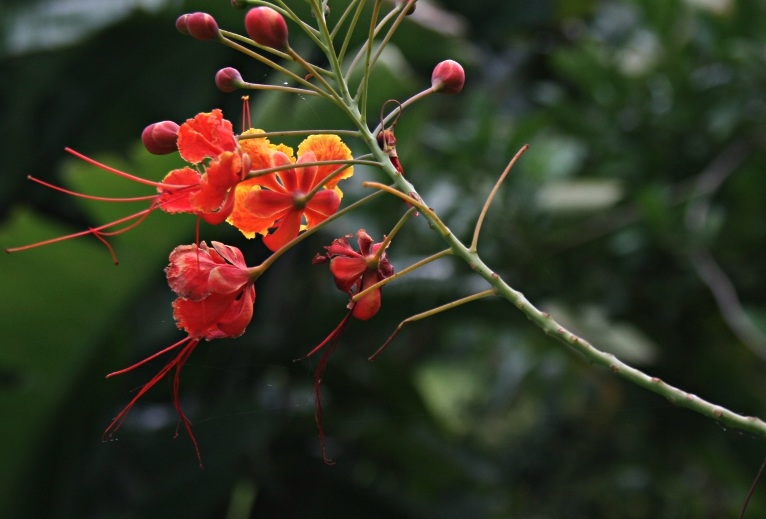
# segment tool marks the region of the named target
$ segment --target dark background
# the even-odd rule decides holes
[[[122,264],[115,268],[106,249],[90,236],[0,258],[0,516],[11,518],[377,518],[735,518],[766,452],[764,439],[727,429],[612,375],[548,338],[505,301],[488,298],[410,325],[373,364],[366,361],[404,318],[486,288],[465,264],[447,258],[385,288],[383,309],[373,320],[349,327],[324,376],[325,429],[333,467],[322,463],[313,415],[312,378],[316,360],[293,363],[322,340],[344,316],[345,296],[335,288],[326,266],[312,266],[309,259],[335,238],[364,227],[378,242],[404,211],[398,200],[381,199],[305,241],[258,280],[254,318],[243,338],[200,344],[183,371],[181,393],[206,465],[201,471],[186,433],[173,440],[175,421],[168,382],[162,381],[137,404],[114,441],[101,443],[101,433],[138,388],[163,366],[163,358],[109,381],[103,375],[129,365],[183,338],[173,323],[170,292],[162,270],[173,247],[194,241],[194,216],[154,214],[144,224],[112,241]],[[523,143],[532,145],[506,181],[487,218],[479,248],[486,262],[516,288],[572,330],[655,376],[740,413],[766,417],[766,209],[766,32],[766,8],[761,0],[506,1],[465,2],[444,0],[436,7],[423,3],[401,28],[375,74],[370,104],[371,121],[387,98],[403,100],[428,86],[432,66],[444,59],[458,59],[467,71],[466,87],[459,96],[433,96],[406,110],[397,129],[398,151],[407,175],[456,234],[469,243],[476,217],[497,176]],[[224,46],[179,35],[173,22],[180,13],[206,10],[226,29],[243,33],[243,14],[224,1],[14,1],[0,6],[0,245],[13,247],[99,225],[143,208],[78,200],[27,181],[27,175],[106,197],[151,194],[151,189],[121,180],[65,154],[65,145],[134,174],[157,180],[183,162],[176,156],[152,157],[140,147],[140,131],[152,121],[179,121],[218,107],[239,127],[242,93],[222,94],[212,82],[217,69],[233,65],[251,82],[284,81],[260,65]],[[310,98],[251,93],[254,126],[269,130],[351,127],[336,109]],[[390,258],[398,270],[444,247],[421,219],[412,219],[391,245]],[[202,226],[202,238],[240,246],[251,266],[268,256],[259,240],[247,242],[233,228]],[[343,185],[346,203],[366,194],[362,180],[383,180],[377,171],[361,169]],[[766,488],[758,487],[746,517],[766,515]],[[291,23],[291,44],[307,57],[320,58]],[[336,20],[346,2],[331,0],[331,21]],[[303,13],[306,2],[288,2]]]

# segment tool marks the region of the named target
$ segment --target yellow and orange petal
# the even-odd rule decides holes
[[[273,219],[269,219],[259,218],[251,214],[245,207],[245,200],[247,196],[251,191],[261,189],[258,185],[241,183],[236,187],[235,194],[235,202],[234,209],[226,221],[241,231],[244,236],[249,239],[254,238],[256,234],[267,235],[270,227],[274,222]]]
[[[320,134],[318,135],[311,135],[302,142],[298,148],[298,155],[301,156],[311,150],[315,154],[317,161],[346,160],[350,160],[353,158],[350,150],[342,141],[339,136],[332,134]],[[337,187],[338,181],[353,176],[353,166],[350,166],[327,183],[324,187],[327,189],[335,189],[339,196],[343,195]],[[319,183],[343,165],[333,164],[329,165],[319,166],[315,182]]]
[[[251,170],[257,170],[266,169],[272,167],[270,156],[275,151],[281,151],[290,157],[292,162],[294,162],[293,149],[287,146],[281,144],[277,145],[271,144],[267,137],[259,138],[240,139],[239,144],[241,151],[248,154],[251,160]],[[249,135],[266,133],[262,130],[252,128],[243,133],[243,135]]]

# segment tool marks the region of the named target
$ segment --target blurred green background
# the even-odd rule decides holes
[[[6,518],[536,518],[735,518],[766,451],[764,439],[731,431],[617,378],[549,339],[506,302],[486,299],[408,326],[373,364],[366,360],[404,318],[485,288],[466,265],[448,258],[385,288],[383,309],[372,321],[352,323],[324,375],[325,430],[333,467],[322,463],[313,414],[312,378],[316,360],[292,363],[320,342],[344,316],[345,296],[335,288],[326,266],[311,266],[310,258],[337,237],[364,228],[379,241],[404,211],[398,200],[381,199],[300,244],[258,281],[254,318],[243,338],[201,344],[182,372],[182,401],[201,448],[205,469],[200,471],[188,435],[173,439],[176,421],[168,382],[162,381],[137,404],[114,441],[101,442],[101,433],[139,387],[163,366],[163,358],[109,381],[104,377],[183,338],[172,320],[171,294],[162,270],[173,247],[194,240],[194,217],[156,214],[136,229],[112,240],[122,264],[115,268],[106,249],[91,236],[0,258],[0,517]],[[388,98],[404,99],[428,86],[432,68],[441,59],[458,59],[467,69],[466,87],[459,96],[433,96],[406,110],[397,129],[399,155],[408,176],[456,234],[469,242],[475,220],[498,174],[523,143],[532,145],[503,185],[485,223],[479,248],[486,262],[526,296],[594,344],[683,389],[744,414],[766,416],[766,174],[766,5],[760,0],[488,1],[424,1],[400,29],[375,75],[370,118]],[[233,65],[250,82],[284,81],[260,65],[222,46],[182,36],[173,27],[177,15],[202,9],[213,14],[222,28],[243,33],[243,14],[224,0],[5,0],[0,8],[0,245],[11,247],[81,230],[143,208],[83,202],[25,180],[29,175],[93,194],[119,196],[150,193],[68,156],[65,145],[134,174],[157,180],[182,162],[177,156],[152,157],[139,146],[142,128],[161,119],[180,121],[218,106],[239,129],[242,93],[222,94],[212,82],[217,69]],[[255,126],[268,130],[350,127],[335,108],[302,97],[250,93]],[[399,269],[443,247],[421,219],[413,219],[390,246],[391,261]],[[228,227],[202,227],[202,238],[239,246],[252,266],[266,257],[267,250]],[[383,179],[377,171],[361,169],[343,187],[348,202],[366,194],[361,181]],[[766,517],[766,487],[762,481],[746,517]],[[320,58],[292,25],[290,42],[306,56]],[[346,2],[331,0],[331,20],[337,19]]]

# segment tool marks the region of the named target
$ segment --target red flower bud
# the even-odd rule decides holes
[[[244,83],[240,74],[236,69],[229,67],[220,70],[216,73],[215,82],[217,87],[224,92],[232,92],[241,87],[243,83]]]
[[[179,129],[179,125],[172,121],[161,121],[163,122],[154,123],[146,127],[142,133],[142,141],[147,150],[151,153],[157,155],[163,155],[178,151],[177,140],[177,136]]]
[[[182,14],[176,21],[176,28],[181,34],[185,35],[189,35],[189,31],[187,26],[187,22],[190,14]]]
[[[200,12],[197,12],[186,15],[186,28],[189,35],[199,40],[208,40],[217,39],[219,36],[219,30],[216,20],[209,14]],[[177,28],[181,18],[176,23]]]
[[[245,20],[246,31],[252,40],[260,45],[276,49],[283,49],[287,47],[288,39],[288,29],[285,21],[282,15],[273,9],[268,7],[263,6],[251,9],[247,14]]]
[[[431,80],[434,91],[440,92],[446,94],[457,94],[462,90],[465,80],[465,72],[460,64],[452,60],[446,60],[437,64],[433,71]]]

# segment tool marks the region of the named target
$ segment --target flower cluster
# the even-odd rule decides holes
[[[355,163],[383,169],[396,183],[405,174],[397,157],[393,129],[404,107],[421,97],[437,92],[452,94],[461,91],[465,77],[462,67],[454,61],[444,61],[435,67],[429,88],[397,106],[397,112],[381,118],[381,127],[371,131],[360,113],[365,113],[369,83],[365,77],[354,100],[347,93],[352,70],[340,70],[341,56],[328,56],[332,71],[308,63],[289,46],[285,14],[306,26],[290,11],[261,6],[250,9],[243,20],[249,38],[238,35],[234,43],[230,32],[220,30],[214,17],[204,12],[184,14],[176,20],[177,31],[200,40],[213,40],[245,52],[290,78],[298,86],[260,85],[245,82],[238,70],[227,67],[216,73],[215,84],[226,93],[242,88],[275,90],[317,96],[334,103],[350,116],[356,129],[337,131],[361,139],[372,153],[355,159],[347,145],[333,131],[289,132],[306,136],[296,149],[269,141],[272,134],[251,127],[238,135],[219,109],[201,113],[180,125],[170,120],[147,125],[140,137],[145,147],[152,154],[162,155],[178,152],[187,165],[169,172],[158,182],[127,174],[68,149],[72,154],[111,173],[156,189],[153,194],[137,198],[106,198],[70,191],[32,178],[43,185],[75,196],[102,201],[150,201],[149,207],[137,213],[89,230],[6,251],[12,252],[90,234],[102,241],[118,261],[106,238],[136,227],[151,211],[191,214],[213,226],[227,222],[249,239],[259,236],[272,255],[259,266],[249,267],[241,250],[213,240],[210,247],[198,237],[195,244],[177,246],[171,253],[165,273],[170,287],[178,297],[173,303],[173,316],[186,337],[161,351],[125,369],[107,375],[120,375],[174,350],[175,356],[141,388],[110,424],[103,435],[110,437],[119,429],[137,401],[162,378],[173,372],[172,401],[178,413],[178,429],[183,422],[202,464],[199,448],[179,400],[180,372],[200,341],[242,336],[253,317],[256,280],[290,247],[325,224],[366,201],[357,201],[339,213],[343,194],[338,183],[353,176]],[[349,244],[351,234],[335,240],[312,263],[328,263],[337,288],[349,296],[348,313],[335,330],[306,356],[324,350],[314,376],[316,415],[323,455],[327,463],[321,417],[321,378],[328,360],[351,318],[366,322],[381,309],[381,286],[396,277],[386,252],[392,238],[416,208],[427,211],[415,193],[410,193],[401,184],[398,191],[386,185],[378,188],[402,195],[411,207],[385,240],[377,244],[363,229],[357,232],[358,251]],[[298,64],[306,70],[305,76],[294,73],[240,43]],[[393,8],[400,18],[414,12],[415,0],[401,0]],[[234,7],[246,7],[248,2],[232,0]],[[365,76],[373,64],[368,51]],[[341,96],[330,83],[344,87]],[[357,18],[350,22],[348,40]],[[384,123],[396,117],[389,129]],[[330,33],[316,31],[323,39]],[[320,19],[327,13],[313,13]],[[249,120],[248,104],[244,112]]]

